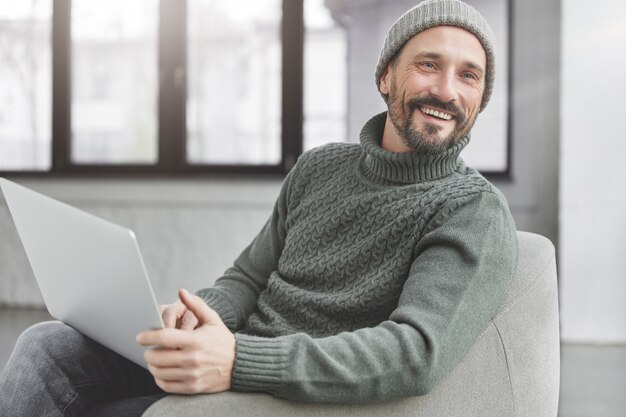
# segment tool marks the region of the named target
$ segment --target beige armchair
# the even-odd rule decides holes
[[[246,394],[230,392],[213,395],[183,396],[168,396],[155,403],[144,413],[143,417],[178,416],[182,417],[233,416],[283,417],[300,416],[319,416],[452,417],[456,416],[471,417],[557,417],[559,385],[559,338],[557,280],[554,246],[543,236],[518,231],[519,247],[519,263],[513,282],[500,309],[462,361],[445,380],[427,395],[379,404],[351,405],[309,404],[286,401],[264,394]]]

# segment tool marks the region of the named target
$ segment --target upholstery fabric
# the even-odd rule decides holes
[[[383,403],[352,405],[311,404],[286,401],[264,394],[245,394],[229,392],[213,395],[183,396],[168,396],[155,403],[144,413],[144,417],[178,416],[182,417],[233,416],[285,417],[290,416],[336,416],[355,417],[359,416],[414,417],[450,417],[455,416],[474,417],[553,417],[557,415],[560,370],[559,355],[558,299],[555,252],[552,244],[548,239],[532,233],[518,232],[519,250],[518,266],[511,286],[500,309],[459,365],[432,391],[426,395]]]

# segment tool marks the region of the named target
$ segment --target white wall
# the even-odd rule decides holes
[[[604,0],[596,6],[582,0],[562,0],[561,157],[560,184],[560,262],[562,339],[570,341],[599,342],[626,342],[626,176],[623,164],[626,154],[626,3],[622,0]]]

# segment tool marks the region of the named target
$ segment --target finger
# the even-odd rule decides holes
[[[183,304],[178,301],[168,306],[163,310],[162,315],[163,321],[166,328],[175,328],[178,319],[183,316],[184,312],[185,312],[186,308]]]
[[[199,388],[193,384],[188,383],[179,381],[165,381],[155,377],[156,384],[164,391],[171,394],[195,394],[200,392]]]
[[[184,382],[194,380],[195,376],[195,371],[178,367],[160,367],[149,364],[148,369],[153,376],[158,379],[169,382]]]
[[[197,367],[199,364],[199,357],[184,350],[155,348],[156,349],[149,349],[144,352],[144,358],[148,364],[158,367],[177,367],[188,368]]]
[[[163,349],[149,349],[144,352],[144,358],[146,362],[149,366],[162,367],[166,367],[183,366],[182,361],[181,350]]]
[[[186,289],[181,289],[179,292],[180,299],[187,308],[189,310],[191,310],[198,320],[200,325],[205,324],[222,324],[222,321],[218,314],[213,310],[199,297],[190,293]]]
[[[197,327],[198,323],[198,320],[196,316],[190,310],[186,310],[181,320],[180,329],[185,330],[193,330]]]
[[[147,346],[155,346],[172,349],[183,349],[183,348],[195,345],[195,339],[193,333],[179,329],[167,328],[157,330],[142,332],[137,335],[136,340],[140,345]]]

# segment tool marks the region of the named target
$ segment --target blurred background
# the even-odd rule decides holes
[[[362,123],[386,108],[374,84],[374,70],[387,29],[415,0],[24,0],[0,3],[0,175],[135,230],[159,303],[173,302],[178,288],[198,289],[212,284],[254,236],[269,215],[283,178],[302,152],[329,142],[357,142]],[[498,38],[497,84],[488,108],[479,116],[470,144],[461,156],[506,194],[518,229],[546,235],[558,249],[562,353],[561,416],[626,416],[626,174],[621,166],[626,150],[623,120],[626,91],[626,1],[606,0],[595,6],[581,0],[466,0],[487,16]],[[0,367],[5,363],[17,335],[31,323],[47,318],[43,301],[3,199],[0,199]]]

